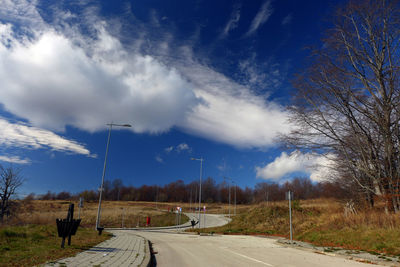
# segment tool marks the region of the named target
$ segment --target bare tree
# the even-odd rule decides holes
[[[12,167],[5,168],[0,165],[0,217],[0,221],[2,221],[5,215],[9,216],[10,212],[9,210],[10,206],[10,198],[15,195],[17,190],[23,183],[23,179],[20,174],[20,171],[15,169]]]
[[[313,62],[309,68],[298,76],[294,84],[298,91],[295,105],[291,107],[292,121],[298,128],[285,138],[287,142],[297,148],[332,154],[336,155],[336,166],[342,176],[351,178],[373,204],[373,195],[381,195],[386,201],[386,209],[400,213],[399,187],[400,183],[400,155],[399,151],[400,137],[400,91],[399,86],[400,54],[400,10],[398,1],[380,0],[351,0],[347,5],[337,10],[333,27],[324,39],[322,48],[313,50]]]

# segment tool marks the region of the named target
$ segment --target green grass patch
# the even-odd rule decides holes
[[[60,249],[61,239],[57,234],[57,230],[55,225],[28,225],[24,226],[8,226],[0,228],[0,266],[32,266],[66,257],[72,256],[93,246],[111,237],[111,235],[106,233],[99,237],[97,233],[94,229],[79,228],[76,235],[72,237],[72,246],[65,245],[65,249]]]

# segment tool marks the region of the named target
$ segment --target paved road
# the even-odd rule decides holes
[[[184,234],[178,234],[154,232],[140,232],[139,234],[148,239],[153,243],[153,249],[157,252],[156,256],[157,266],[161,267],[178,266],[202,267],[207,266],[238,266],[242,266],[299,267],[339,267],[343,266],[350,267],[371,267],[371,265],[357,262],[338,257],[323,255],[303,250],[285,247],[277,243],[273,239],[249,236],[204,236]]]
[[[144,238],[137,235],[132,231],[108,231],[114,234],[114,237],[97,245],[88,250],[78,254],[76,256],[59,260],[55,262],[50,262],[44,265],[47,267],[52,266],[104,266],[119,266],[123,267],[127,266],[146,266],[150,259],[149,254],[149,248],[147,242]]]
[[[369,267],[372,265],[349,260],[343,258],[318,254],[310,251],[286,247],[278,243],[274,239],[250,236],[223,236],[219,235],[209,236],[201,236],[193,234],[181,234],[164,231],[141,231],[136,233],[149,240],[153,243],[153,248],[157,253],[155,256],[157,262],[157,266],[163,267],[176,266],[204,267],[205,266],[256,266],[285,267],[339,267],[343,266],[350,267]],[[207,227],[224,225],[230,220],[223,215],[206,215],[205,223]],[[197,216],[197,214],[186,214],[190,217]],[[202,229],[204,221],[202,216]]]
[[[153,244],[157,266],[165,267],[172,266],[191,266],[195,267],[214,266],[244,266],[297,267],[339,267],[343,266],[354,267],[370,267],[371,265],[336,257],[318,254],[307,250],[303,250],[286,247],[278,243],[273,239],[249,236],[222,236],[218,235],[212,236],[200,236],[195,234],[177,233],[177,229],[165,228],[161,229],[148,229],[144,231],[136,230],[110,230],[115,236],[91,249],[81,253],[74,257],[60,260],[54,263],[49,263],[45,266],[94,266],[98,265],[105,266],[145,266],[149,259],[149,251],[145,239],[150,240]],[[223,225],[230,220],[222,215],[206,215],[205,223],[207,227]],[[186,214],[191,218],[197,214]]]

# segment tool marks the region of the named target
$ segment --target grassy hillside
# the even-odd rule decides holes
[[[346,248],[391,254],[400,256],[400,216],[392,214],[388,215],[380,210],[358,210],[356,214],[346,215],[344,213],[343,204],[333,200],[310,200],[308,201],[295,201],[293,204],[293,219],[294,239],[304,241],[310,242],[316,245],[329,246],[337,246]],[[254,234],[277,235],[287,237],[289,236],[289,215],[287,202],[265,203],[248,207],[244,211],[241,207],[237,216],[233,218],[232,222],[222,227],[212,228],[203,231],[209,232]]]

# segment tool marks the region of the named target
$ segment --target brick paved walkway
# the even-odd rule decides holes
[[[82,252],[73,257],[62,259],[56,262],[48,263],[44,266],[99,266],[147,266],[150,254],[147,242],[144,238],[136,235],[130,231],[107,231],[114,234],[114,237],[108,240],[103,242],[96,246],[84,252]]]

